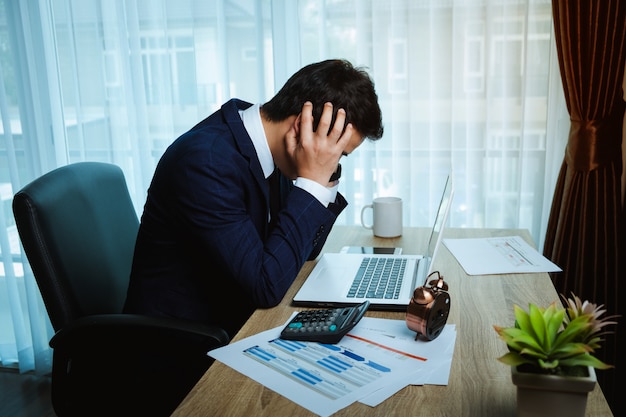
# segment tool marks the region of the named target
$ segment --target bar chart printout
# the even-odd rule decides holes
[[[344,337],[340,343],[334,345],[311,342],[287,341],[279,338],[281,328],[278,327],[241,340],[221,348],[210,351],[209,355],[307,409],[321,416],[328,416],[372,393],[382,388],[397,385],[398,390],[405,386],[410,376],[416,374],[426,362],[426,358],[420,358],[385,348],[364,338]]]
[[[244,353],[252,358],[261,362],[273,370],[306,386],[331,399],[337,399],[381,378],[385,374],[391,372],[389,368],[360,356],[339,346],[273,339],[265,349],[255,346],[245,350]]]

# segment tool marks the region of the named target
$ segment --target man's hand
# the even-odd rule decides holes
[[[332,119],[333,107],[331,103],[325,103],[317,129],[313,131],[312,103],[306,102],[303,106],[302,111],[295,123],[293,134],[287,135],[287,151],[296,169],[298,177],[306,178],[327,186],[330,178],[337,168],[340,158],[349,142],[353,132],[353,126],[349,124],[344,128],[346,115],[344,109],[338,109],[335,123],[330,130],[330,126]]]

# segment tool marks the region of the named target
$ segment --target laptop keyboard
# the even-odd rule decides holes
[[[368,257],[364,258],[348,293],[348,298],[399,299],[402,280],[406,266],[407,260],[405,259],[381,257]]]

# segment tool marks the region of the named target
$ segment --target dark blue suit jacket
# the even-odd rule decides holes
[[[326,208],[308,192],[292,186],[278,217],[278,223],[271,231],[269,225],[269,185],[263,174],[255,149],[238,113],[251,105],[235,99],[227,102],[216,112],[177,139],[166,151],[159,162],[149,189],[137,240],[125,312],[176,317],[220,325],[233,336],[255,309],[275,306],[280,302],[306,260],[318,255],[337,217],[347,204],[343,196],[337,193],[337,200]]]

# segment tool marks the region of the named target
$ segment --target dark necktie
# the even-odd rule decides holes
[[[281,176],[280,172],[277,167],[272,174],[268,178],[269,187],[270,219],[270,230],[275,226],[278,215],[282,205],[281,180]]]

